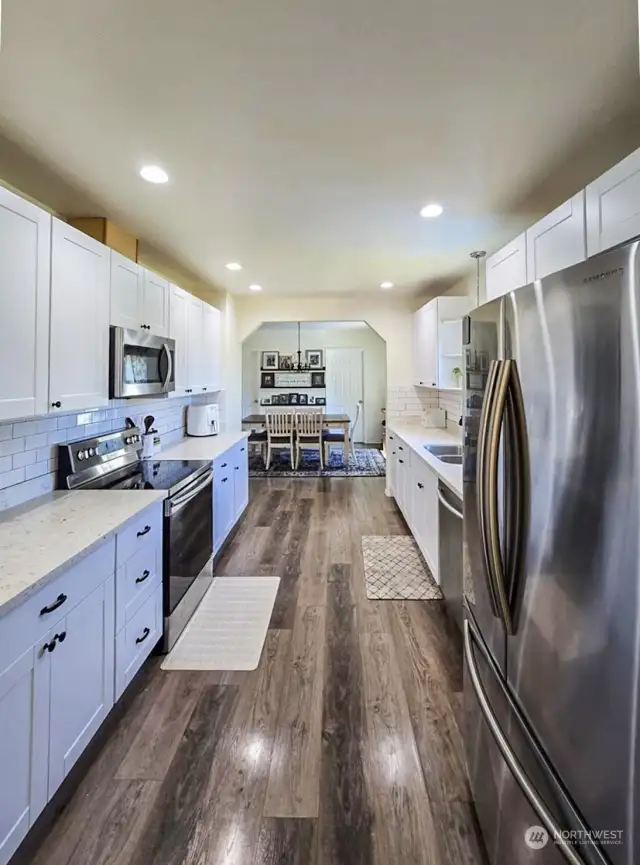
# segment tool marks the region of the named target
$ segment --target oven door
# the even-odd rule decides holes
[[[166,393],[175,390],[175,341],[142,331],[117,327],[110,327],[110,397],[115,398],[124,398]]]
[[[213,500],[212,491],[213,469],[210,465],[205,472],[197,475],[191,484],[165,501],[163,600],[165,623],[165,652],[170,649],[186,625],[213,579],[212,569],[208,568],[213,552]]]

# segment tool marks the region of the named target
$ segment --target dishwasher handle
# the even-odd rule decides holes
[[[461,520],[463,519],[463,513],[452,506],[446,499],[442,492],[440,487],[438,487],[438,498],[440,503],[449,511],[455,516]]]

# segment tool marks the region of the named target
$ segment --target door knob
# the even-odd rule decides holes
[[[59,401],[52,402],[52,407],[56,408],[60,408],[62,405],[61,401],[57,400]]]

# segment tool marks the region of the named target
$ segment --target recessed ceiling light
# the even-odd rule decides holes
[[[262,290],[262,286],[261,286],[257,284],[253,284],[249,286],[249,287],[252,292],[259,292]]]
[[[391,289],[395,286],[394,285],[393,283],[389,281],[385,281],[380,284],[380,288],[383,289]]]
[[[442,214],[443,210],[442,206],[436,203],[431,203],[423,207],[420,212],[420,216],[427,218],[432,218],[437,217]]]
[[[242,265],[236,262],[230,262],[226,264],[226,268],[231,271],[241,271],[242,269]]]
[[[145,165],[140,171],[140,176],[147,181],[151,183],[160,184],[166,183],[168,180],[168,174],[160,167],[156,165]]]

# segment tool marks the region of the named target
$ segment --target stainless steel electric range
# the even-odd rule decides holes
[[[73,490],[133,490],[148,489],[167,490],[168,496],[164,503],[163,572],[164,651],[170,649],[192,615],[212,580],[212,573],[208,567],[213,551],[212,463],[204,461],[160,460],[140,460],[141,434],[136,426],[124,430],[59,446],[58,488]]]

